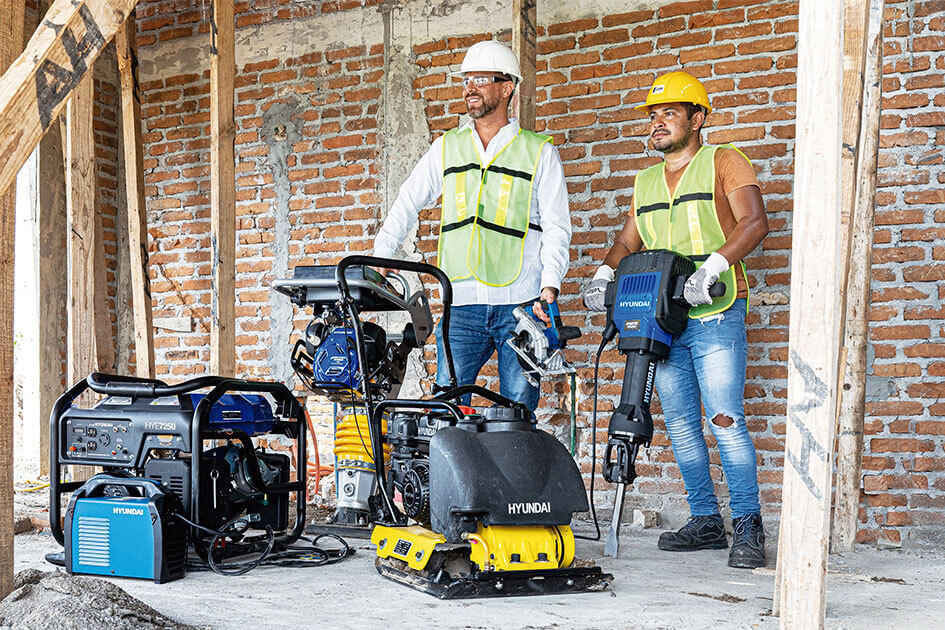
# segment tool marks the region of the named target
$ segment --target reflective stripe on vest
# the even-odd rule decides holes
[[[443,150],[444,179],[437,265],[454,281],[473,277],[489,286],[505,286],[515,281],[520,274],[523,261],[525,238],[529,229],[540,230],[539,226],[529,222],[534,177],[543,145],[552,138],[523,129],[499,151],[490,163],[483,165],[472,137],[473,129],[467,127],[448,132],[444,135]]]
[[[637,174],[634,189],[633,215],[638,230],[646,249],[668,249],[687,256],[699,267],[710,254],[724,245],[726,238],[718,218],[715,202],[715,153],[720,148],[736,148],[729,144],[717,146],[702,146],[686,167],[676,187],[675,196],[671,196],[666,182],[663,162],[647,168]],[[727,285],[725,295],[713,299],[713,303],[691,308],[689,314],[691,318],[702,318],[722,312],[733,304],[737,296],[736,267],[745,278],[745,264],[739,260],[718,278]]]

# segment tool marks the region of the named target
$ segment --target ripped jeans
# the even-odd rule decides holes
[[[719,316],[690,321],[680,338],[673,342],[669,358],[656,369],[655,385],[661,401],[667,430],[685,486],[691,514],[695,516],[720,514],[709,469],[709,454],[703,432],[702,407],[718,446],[724,474],[729,487],[732,518],[760,513],[756,453],[744,419],[744,392],[747,356],[747,345],[745,324],[746,300],[739,299]]]

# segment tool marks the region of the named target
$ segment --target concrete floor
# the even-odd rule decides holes
[[[291,628],[439,627],[444,628],[622,628],[648,629],[703,628],[777,628],[777,619],[770,616],[774,567],[751,571],[727,568],[727,551],[706,551],[693,554],[666,553],[656,550],[657,530],[626,529],[622,535],[620,559],[600,559],[597,563],[616,576],[612,592],[572,595],[444,602],[386,580],[377,575],[367,541],[356,541],[358,554],[337,565],[312,569],[260,568],[243,577],[225,577],[203,572],[189,574],[185,579],[163,585],[123,578],[114,582],[164,614],[185,623],[219,629],[244,627]],[[887,628],[943,628],[945,617],[945,551],[922,553],[861,547],[853,554],[832,557],[827,590],[827,627],[836,629]],[[32,567],[51,570],[43,555],[60,549],[47,532],[16,535],[16,571]],[[578,557],[601,558],[603,544],[578,540]]]

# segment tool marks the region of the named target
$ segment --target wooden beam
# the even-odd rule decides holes
[[[838,270],[838,244],[844,236],[840,224],[842,143],[841,68],[843,49],[843,4],[817,0],[800,0],[793,224],[787,414],[780,540],[781,553],[777,559],[782,574],[775,598],[779,598],[781,628],[822,628],[825,614],[825,582],[830,509],[839,343],[838,336],[839,319],[834,299],[844,280]]]
[[[87,0],[80,2],[69,0],[56,0],[29,41],[25,50],[0,78],[0,186],[0,192],[5,191],[42,136],[63,109],[72,91],[91,68],[94,61],[136,4],[137,0]]]
[[[513,0],[512,17],[512,48],[519,60],[523,79],[513,98],[513,116],[518,118],[520,127],[534,131],[536,120],[536,68],[537,56],[536,15],[537,0]]]
[[[74,383],[96,369],[96,292],[98,288],[96,268],[96,184],[93,121],[93,78],[90,72],[80,82],[73,92],[67,108],[67,161],[66,180],[70,270],[70,292],[68,304],[69,333],[68,338],[68,385]]]
[[[885,0],[861,0],[868,9],[866,34],[865,65],[856,170],[851,177],[856,183],[855,202],[850,222],[851,231],[845,308],[846,320],[843,341],[846,359],[842,366],[843,380],[839,412],[836,495],[831,540],[832,552],[852,551],[855,544],[861,494],[861,471],[865,406],[870,290],[878,145],[882,90],[883,43],[882,20]]]
[[[39,357],[39,386],[40,468],[42,476],[48,474],[49,415],[56,400],[62,393],[62,354],[65,349],[67,310],[67,275],[62,271],[68,268],[66,240],[66,192],[63,143],[65,132],[60,120],[52,124],[39,144],[39,176],[42,184],[39,188],[38,227],[38,262],[39,326],[38,335]]]
[[[16,186],[4,192],[4,187],[0,187],[0,598],[6,597],[13,588],[13,268],[14,228],[16,213]],[[0,14],[3,18],[0,22],[0,71],[6,70],[23,48],[23,22],[24,4],[22,0],[4,0],[0,7]]]
[[[234,151],[235,133],[234,110],[234,89],[235,57],[233,0],[213,0],[211,22],[210,102],[211,110],[211,253],[212,275],[211,306],[211,374],[224,376],[235,376],[235,168]]]
[[[121,88],[121,102],[123,149],[128,220],[128,242],[129,246],[135,345],[136,374],[140,377],[153,378],[155,374],[155,361],[152,322],[152,306],[148,262],[147,217],[144,192],[143,153],[140,116],[140,92],[138,86],[135,26],[133,13],[115,36]]]

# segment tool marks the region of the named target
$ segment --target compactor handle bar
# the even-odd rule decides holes
[[[448,276],[441,270],[435,266],[423,263],[362,255],[354,255],[343,258],[336,267],[335,277],[339,290],[344,300],[350,302],[350,296],[347,278],[345,276],[346,269],[353,266],[362,265],[414,272],[434,276],[440,284],[443,307],[442,326],[442,332],[445,340],[449,339],[450,312],[452,301],[452,288]],[[450,387],[456,387],[457,383],[451,349],[449,343],[444,343]],[[359,358],[363,365],[364,356]],[[357,328],[356,335],[360,335]]]

